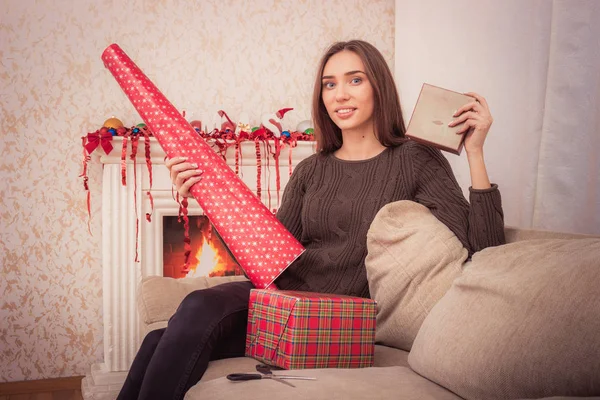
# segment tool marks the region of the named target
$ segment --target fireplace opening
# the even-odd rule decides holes
[[[189,230],[191,250],[189,262],[189,272],[184,272],[182,267],[185,261],[184,244],[184,223],[179,221],[177,216],[163,216],[163,276],[179,279],[189,277],[207,276],[212,277],[221,276],[244,275],[243,271],[231,253],[206,216],[200,215],[198,216],[189,216]]]

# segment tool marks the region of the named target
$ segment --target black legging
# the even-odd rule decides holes
[[[253,287],[250,282],[232,282],[209,288],[192,292],[184,299],[174,315],[169,319],[168,327],[150,332],[145,338],[132,364],[117,400],[149,399],[182,399],[189,388],[198,382],[206,370],[210,360],[244,356],[247,323],[249,294]]]

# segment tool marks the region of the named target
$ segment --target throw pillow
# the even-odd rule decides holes
[[[416,372],[467,399],[484,399],[537,398],[555,396],[600,396],[600,239],[545,239],[518,242],[484,250],[474,255],[471,263],[465,267],[462,275],[455,280],[451,288],[429,313],[416,337],[408,363]]]
[[[158,322],[166,322],[175,312],[184,298],[193,291],[213,287],[227,282],[248,280],[243,276],[207,277],[200,277],[180,279],[176,279],[159,276],[153,276],[143,279],[138,288],[137,295],[138,310],[141,320],[145,324],[152,324]]]
[[[416,335],[423,321],[431,309],[450,287],[452,282],[461,272],[462,265],[468,255],[467,251],[449,228],[441,222],[424,206],[411,201],[398,201],[385,206],[379,211],[371,225],[367,237],[368,254],[365,261],[371,297],[378,303],[376,342],[409,351]]]

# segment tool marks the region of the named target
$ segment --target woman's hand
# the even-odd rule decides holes
[[[189,191],[191,187],[202,179],[201,175],[202,171],[198,169],[198,164],[189,163],[185,157],[177,157],[179,158],[167,159],[165,163],[170,172],[170,177],[173,184],[175,185],[180,196],[185,197],[192,197]]]
[[[466,134],[464,145],[467,155],[475,155],[483,152],[483,146],[487,135],[493,121],[487,102],[484,97],[472,92],[464,94],[473,97],[477,100],[467,104],[457,110],[453,117],[458,117],[449,123],[450,127],[458,125],[464,122],[463,126],[457,131],[457,134]]]

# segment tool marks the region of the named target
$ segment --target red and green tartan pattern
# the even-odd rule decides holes
[[[359,368],[372,366],[374,361],[374,346],[376,322],[376,302],[365,298],[304,292],[263,290],[253,289],[250,294],[248,324],[246,343],[246,355],[268,364],[287,369],[328,368]]]

